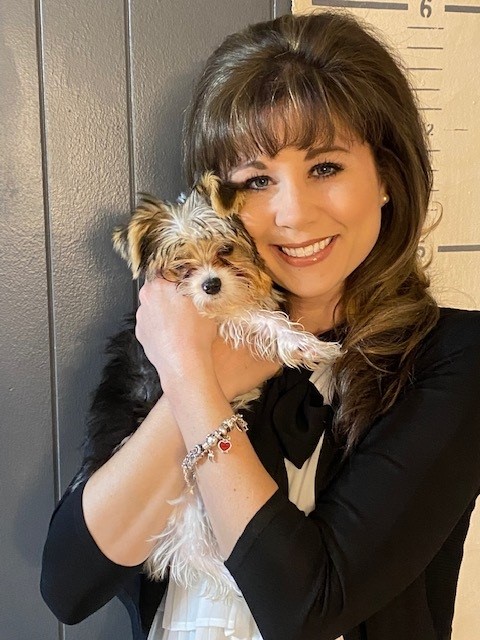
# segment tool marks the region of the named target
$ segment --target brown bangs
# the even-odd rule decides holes
[[[267,77],[254,76],[239,88],[235,93],[223,90],[213,113],[212,123],[216,126],[203,128],[211,134],[199,145],[203,152],[210,156],[202,158],[204,166],[213,167],[224,177],[241,162],[264,154],[274,157],[283,147],[290,146],[305,149],[318,144],[332,146],[335,137],[363,139],[363,123],[353,122],[352,114],[346,112],[344,95],[340,101],[333,91],[327,92],[320,72],[311,69],[303,70],[299,64],[283,64],[279,68],[271,70]]]

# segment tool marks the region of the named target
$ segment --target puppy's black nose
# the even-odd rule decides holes
[[[206,280],[202,283],[202,288],[207,294],[212,295],[216,294],[220,291],[221,287],[221,279],[217,277],[213,277]]]

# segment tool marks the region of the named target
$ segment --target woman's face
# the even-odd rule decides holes
[[[232,183],[246,188],[246,200],[241,212],[242,221],[254,240],[272,278],[292,295],[291,299],[317,306],[336,304],[340,296],[346,279],[366,258],[376,243],[380,231],[381,208],[384,203],[385,189],[378,175],[371,149],[367,144],[337,136],[330,148],[317,147],[301,150],[295,147],[284,147],[273,157],[262,155],[246,161],[233,169],[229,177]]]

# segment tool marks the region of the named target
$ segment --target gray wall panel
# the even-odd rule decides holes
[[[28,638],[56,638],[58,625],[43,605],[38,590],[41,548],[54,500],[53,490],[54,482],[51,429],[51,404],[47,283],[38,84],[34,4],[25,0],[4,0],[0,5],[0,64],[3,89],[0,93],[0,306],[0,398],[2,418],[0,456],[0,510],[2,517],[0,536],[1,571],[0,576],[0,638],[7,640],[24,640]]]
[[[52,248],[52,279],[58,408],[58,438],[60,449],[60,485],[63,490],[78,467],[85,420],[91,393],[98,381],[103,361],[102,353],[106,336],[117,330],[122,316],[133,308],[132,288],[127,270],[111,248],[110,238],[113,225],[130,210],[128,118],[126,107],[125,37],[124,6],[122,0],[98,3],[94,0],[72,3],[50,0],[43,7],[46,139]],[[127,638],[128,621],[122,606],[116,600],[89,620],[64,630],[66,640],[87,640],[104,637]]]
[[[113,331],[123,314],[132,308],[131,281],[120,260],[111,249],[110,234],[119,216],[125,216],[130,208],[128,130],[126,107],[125,38],[123,0],[114,0],[104,3],[88,0],[76,3],[66,3],[61,0],[50,0],[44,4],[44,65],[49,197],[52,238],[52,284],[55,314],[55,336],[58,377],[58,424],[60,445],[62,453],[61,488],[65,488],[79,462],[78,447],[82,441],[84,420],[90,393],[98,380],[104,337]]]
[[[278,17],[282,15],[287,15],[292,13],[292,0],[273,0],[273,17]]]
[[[210,0],[206,2],[192,2],[188,0],[149,2],[147,10],[141,3],[132,3],[131,28],[132,32],[133,120],[135,128],[135,162],[137,190],[151,192],[173,198],[184,188],[180,167],[180,148],[179,143],[184,112],[190,97],[193,82],[208,56],[226,35],[254,22],[270,19],[272,9],[271,3],[264,0],[244,0],[240,2],[226,2],[222,0]]]
[[[173,199],[182,187],[179,144],[181,124],[193,79],[208,54],[226,34],[252,22],[269,18],[274,8],[270,0],[192,2],[185,0],[121,0],[64,2],[60,0],[4,0],[0,4],[0,168],[1,342],[0,347],[2,426],[0,480],[2,484],[1,573],[0,640],[128,640],[130,633],[125,610],[116,600],[75,628],[60,626],[42,602],[38,591],[41,551],[52,508],[78,466],[89,396],[99,381],[106,337],[118,329],[123,315],[134,308],[134,291],[125,265],[112,251],[110,238],[113,225],[128,218],[137,190],[147,190]]]

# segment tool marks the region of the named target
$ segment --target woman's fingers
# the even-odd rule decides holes
[[[158,278],[144,284],[139,293],[140,304],[136,316],[136,336],[143,347],[147,356],[158,370],[167,368],[169,363],[174,363],[177,370],[182,367],[182,363],[187,364],[189,359],[203,357],[210,357],[212,343],[216,336],[216,326],[214,322],[200,315],[190,298],[181,294],[174,283]]]

